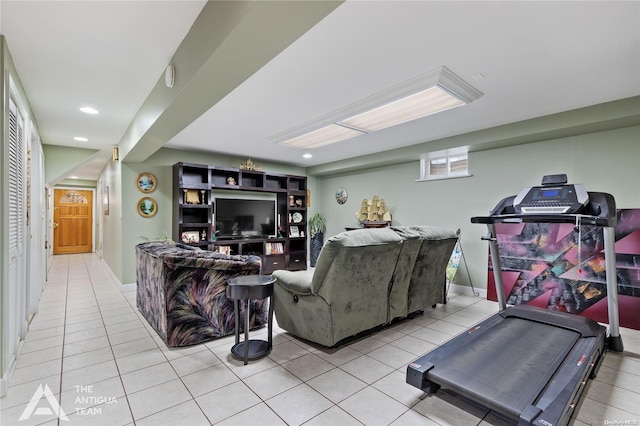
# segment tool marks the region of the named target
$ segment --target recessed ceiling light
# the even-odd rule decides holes
[[[80,142],[87,142],[88,140],[88,138],[84,137],[77,136],[73,138],[75,139],[73,140]]]
[[[78,179],[78,176],[68,176],[68,179]]]
[[[304,153],[306,154],[303,154],[303,158],[307,159],[312,158],[312,154],[308,153]]]
[[[91,107],[81,107],[80,110],[81,111],[85,113],[94,115],[99,113],[98,110],[95,109]]]

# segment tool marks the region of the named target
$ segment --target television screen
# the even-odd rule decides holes
[[[217,238],[258,238],[275,237],[277,234],[276,211],[276,200],[272,199],[223,197],[215,197],[215,227]]]

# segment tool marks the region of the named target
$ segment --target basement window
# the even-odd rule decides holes
[[[469,171],[469,166],[468,147],[447,150],[428,153],[421,155],[420,172],[420,177],[419,181],[445,179],[451,178],[466,177],[470,176]]]

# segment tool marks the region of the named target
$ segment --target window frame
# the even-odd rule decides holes
[[[468,147],[461,147],[452,149],[432,152],[428,153],[422,155],[420,161],[420,177],[417,181],[428,181],[466,177],[470,177],[469,167],[470,163]],[[452,160],[455,160],[460,157],[464,157],[467,164],[465,170],[455,171],[451,171]],[[434,161],[440,161],[444,159],[446,164],[446,169],[444,173],[432,174],[432,168],[431,166]]]

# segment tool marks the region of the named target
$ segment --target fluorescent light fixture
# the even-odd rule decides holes
[[[435,86],[417,93],[392,102],[362,113],[341,121],[338,123],[354,128],[362,129],[368,132],[375,131],[400,124],[459,106],[464,105],[464,101],[452,95],[438,86]]]
[[[99,113],[98,110],[95,109],[91,107],[81,107],[80,110],[81,111],[87,114],[95,115]]]
[[[75,139],[73,140],[80,142],[87,142],[88,140],[88,138],[84,137],[77,136],[73,138]]]
[[[482,94],[457,76],[446,67],[442,67],[395,86],[307,123],[271,137],[277,143],[299,148],[313,148],[337,142],[363,134],[373,132],[468,104],[478,99]]]
[[[321,128],[288,140],[282,143],[295,147],[302,148],[314,148],[348,139],[362,134],[364,132],[334,124],[330,124]]]

